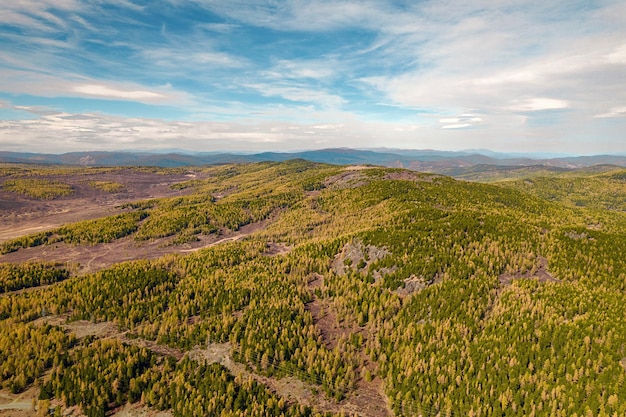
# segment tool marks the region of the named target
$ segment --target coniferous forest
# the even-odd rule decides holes
[[[198,176],[173,184],[180,196],[135,201],[124,205],[116,215],[74,222],[5,241],[0,248],[0,388],[11,395],[35,388],[37,395],[33,413],[109,416],[130,403],[175,416],[329,416],[333,415],[442,416],[625,416],[626,404],[626,170],[483,183],[460,181],[444,176],[368,166],[344,167],[297,161],[194,168]],[[8,262],[6,256],[42,247],[111,245],[123,240],[140,247],[156,241],[173,252],[157,258],[115,263],[96,272],[82,273],[76,265],[48,261]],[[91,169],[0,166],[0,188],[27,198],[70,198],[73,191],[66,178],[85,176],[88,185],[108,193],[125,192],[121,184],[90,179]],[[190,250],[175,250],[203,241],[215,243]],[[54,181],[39,178],[54,173]]]

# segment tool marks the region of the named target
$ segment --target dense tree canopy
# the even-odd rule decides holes
[[[297,377],[333,404],[349,401],[365,382],[380,381],[394,415],[509,416],[626,416],[626,317],[623,313],[626,296],[626,216],[620,202],[581,191],[574,179],[571,186],[585,196],[584,205],[562,198],[551,179],[533,179],[531,192],[528,183],[482,184],[394,169],[337,167],[300,161],[205,167],[206,179],[179,183],[177,188],[194,190],[187,196],[128,204],[123,215],[77,223],[3,244],[3,252],[59,241],[80,245],[109,242],[127,235],[138,241],[169,238],[175,246],[199,236],[259,223],[265,226],[247,238],[157,260],[122,263],[93,274],[70,277],[64,269],[48,264],[0,265],[0,316],[0,384],[16,393],[31,385],[39,385],[41,401],[53,398],[68,406],[76,404],[89,416],[102,415],[127,402],[139,402],[157,409],[171,409],[174,415],[259,416],[263,415],[314,416],[321,412],[278,396],[260,382],[265,378]],[[51,318],[113,323],[125,339],[78,338],[48,323]],[[207,343],[229,346],[229,358],[245,366],[249,375],[234,375],[222,365],[196,359],[189,353],[207,348]],[[183,359],[127,343],[134,340],[175,349]],[[594,177],[624,191],[623,171]],[[52,283],[56,284],[23,292],[11,291]]]

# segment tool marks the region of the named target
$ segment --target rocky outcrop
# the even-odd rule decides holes
[[[367,269],[371,263],[380,260],[390,253],[386,248],[379,248],[373,245],[366,245],[359,239],[353,239],[345,245],[340,253],[336,255],[331,267],[335,274],[340,275],[344,275],[351,271],[363,271]],[[385,273],[381,270],[379,271],[372,271],[374,275],[382,276]],[[389,270],[389,268],[383,268]]]

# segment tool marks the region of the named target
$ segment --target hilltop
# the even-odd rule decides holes
[[[95,416],[130,411],[181,415],[261,416],[266,415],[308,416],[350,414],[369,416],[418,415],[545,416],[626,415],[626,321],[622,312],[626,299],[626,241],[626,170],[612,166],[574,171],[539,170],[518,179],[488,183],[461,181],[443,175],[364,165],[341,166],[298,160],[169,169],[57,167],[6,164],[2,169],[0,223],[11,225],[12,236],[3,236],[0,251],[0,384],[10,399],[24,392],[36,392],[38,406]],[[49,211],[45,224],[24,211],[27,206],[34,213]],[[77,208],[90,200],[98,202],[83,212]]]
[[[28,153],[0,152],[0,162],[11,163],[72,165],[79,166],[138,166],[185,167],[220,164],[266,162],[281,162],[294,159],[302,159],[313,162],[346,165],[355,165],[362,164],[411,169],[415,171],[437,173],[466,179],[483,180],[491,177],[485,175],[485,171],[500,171],[496,175],[502,176],[502,171],[520,175],[524,171],[535,170],[539,168],[548,171],[565,172],[587,167],[607,165],[615,167],[626,167],[626,155],[609,155],[556,157],[537,154],[510,154],[493,152],[485,150],[449,151],[399,149],[364,149],[332,148],[297,152],[228,153],[224,152],[205,153],[176,150],[160,152],[76,152],[57,155]]]

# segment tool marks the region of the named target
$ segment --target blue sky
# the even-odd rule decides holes
[[[357,1],[166,0],[156,1],[2,0],[0,19],[0,150],[57,153],[87,150],[158,150],[175,148],[199,151],[283,151],[339,147],[370,148],[378,147],[453,150],[480,148],[511,152],[546,152],[576,154],[626,153],[626,1],[547,0],[542,2],[509,0]]]

